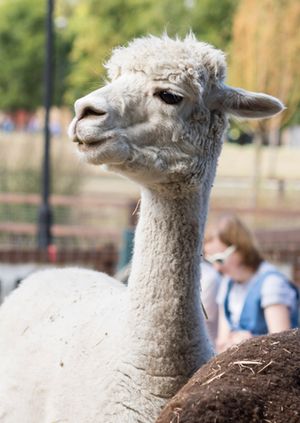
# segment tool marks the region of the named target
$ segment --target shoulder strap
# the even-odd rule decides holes
[[[226,294],[224,302],[224,308],[225,316],[230,326],[232,327],[231,312],[230,314],[229,307],[229,298],[230,292],[233,286],[233,281],[231,278],[228,283]]]

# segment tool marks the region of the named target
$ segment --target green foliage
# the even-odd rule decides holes
[[[100,77],[103,77],[104,71],[102,64],[109,56],[113,47],[126,43],[129,39],[149,33],[159,33],[163,28],[161,13],[162,6],[158,2],[151,0],[111,0],[108,2],[100,2],[97,0],[79,0],[76,5],[73,14],[70,19],[69,31],[74,40],[70,58],[72,64],[70,76],[68,80],[70,88],[66,98],[68,103],[72,103],[74,99],[95,88],[98,86]]]
[[[124,44],[133,37],[145,35],[150,33],[159,35],[166,31],[170,35],[184,35],[192,29],[200,37],[222,48],[229,42],[232,17],[239,0],[203,0],[199,1],[185,0],[111,0],[107,2],[100,2],[96,0],[78,0],[75,6],[74,12],[70,19],[69,31],[74,40],[70,57],[72,65],[68,81],[69,87],[66,98],[70,105],[75,99],[89,91],[98,87],[105,71],[101,65],[109,56],[113,47],[117,45]]]
[[[221,48],[226,48],[231,36],[231,25],[232,17],[239,0],[117,0],[102,1],[96,0],[55,0],[55,78],[53,98],[56,105],[65,104],[71,105],[76,98],[99,86],[104,74],[102,64],[108,57],[115,46],[125,43],[132,38],[145,35],[150,33],[159,35],[166,31],[171,36],[178,35],[182,36],[192,29],[201,38]],[[43,81],[45,50],[45,20],[47,0],[0,0],[0,109],[11,110],[22,108],[33,110],[43,104]]]
[[[286,126],[291,125],[291,126],[294,125],[300,125],[300,102],[296,107],[295,112],[290,121],[288,121]]]
[[[0,3],[0,61],[1,65],[0,80],[0,109],[10,111],[23,108],[29,110],[33,110],[43,104],[43,83],[45,52],[45,32],[46,0],[2,0]],[[71,46],[69,40],[58,33],[56,39],[56,63],[57,77],[55,83],[56,89],[54,95],[55,103],[60,104],[65,85],[64,81],[68,68],[66,58]]]
[[[0,2],[0,61],[1,65],[0,80],[0,108],[5,109],[27,108],[30,109],[34,108],[41,103],[40,99],[42,95],[42,82],[41,84],[44,49],[44,37],[43,33],[44,27],[43,4],[40,0],[8,0]]]
[[[253,121],[248,124],[257,131],[264,133],[277,130],[290,122],[295,117],[296,121],[300,100],[300,34],[299,30],[300,24],[300,2],[292,0],[241,0],[233,21],[233,39],[231,47],[230,76],[233,85],[259,92],[265,92],[279,98],[286,105],[286,110],[272,119],[261,121]]]
[[[72,39],[68,33],[64,28],[60,29],[56,27],[55,40],[55,51],[53,67],[54,67],[54,81],[53,104],[59,106],[64,105],[64,95],[67,88],[67,78],[70,72],[70,62],[69,57],[72,46]]]
[[[214,45],[219,48],[227,50],[229,44],[232,36],[232,23],[235,11],[241,0],[196,0],[191,10],[191,27],[200,39],[204,40]]]

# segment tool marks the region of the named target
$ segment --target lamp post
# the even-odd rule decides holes
[[[46,51],[44,77],[44,84],[45,94],[44,102],[45,112],[44,135],[44,154],[42,168],[42,202],[39,209],[38,216],[38,247],[45,249],[51,244],[52,240],[51,228],[52,222],[52,212],[49,200],[51,178],[50,165],[50,143],[51,139],[50,124],[50,112],[52,100],[53,74],[53,18],[54,0],[47,0],[46,32],[46,41],[45,45]]]

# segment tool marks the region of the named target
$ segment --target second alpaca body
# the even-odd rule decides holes
[[[80,269],[51,270],[32,275],[11,296],[2,306],[0,312],[0,423],[152,423],[166,402],[213,353],[207,334],[199,300],[199,259],[209,197],[229,113],[249,117],[271,116],[281,110],[282,104],[272,97],[233,89],[225,85],[225,63],[223,54],[189,35],[185,40],[173,40],[168,37],[137,39],[126,48],[117,49],[108,63],[110,83],[76,102],[75,107],[76,115],[70,128],[70,134],[84,160],[97,165],[106,164],[108,168],[139,183],[142,192],[141,213],[136,233],[133,262],[128,288],[105,275]]]

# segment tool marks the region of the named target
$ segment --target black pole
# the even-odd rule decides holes
[[[42,201],[38,215],[38,246],[41,248],[46,248],[51,244],[52,240],[51,228],[52,222],[52,213],[49,200],[51,177],[50,172],[50,145],[51,137],[49,121],[50,121],[50,112],[52,101],[53,73],[53,16],[54,0],[47,0],[46,32],[46,50],[44,78],[45,96],[44,102],[45,110],[44,142],[44,155],[42,169]]]

